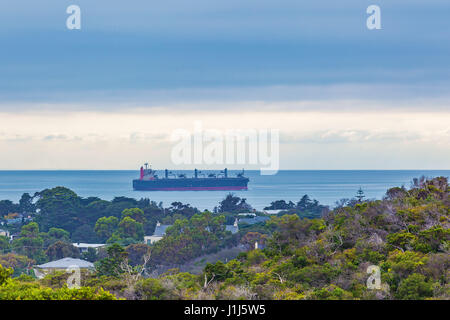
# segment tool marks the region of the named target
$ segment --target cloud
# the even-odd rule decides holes
[[[58,134],[56,135],[48,135],[43,138],[44,141],[63,140],[67,140],[68,137],[66,135],[62,134]]]
[[[81,93],[77,91],[66,93],[36,94],[22,95],[21,100],[11,102],[5,95],[0,101],[0,111],[11,112],[37,110],[41,112],[99,111],[106,112],[111,112],[148,110],[148,112],[158,112],[162,111],[171,112],[208,111],[241,110],[265,111],[276,110],[307,111],[348,111],[363,112],[377,110],[391,111],[400,110],[424,111],[425,112],[450,110],[450,84],[433,85],[357,84],[343,84],[286,86],[199,88],[187,88],[151,90],[97,91]]]
[[[405,141],[412,142],[417,142],[422,140],[425,138],[422,132],[421,134],[416,132],[406,131],[399,131],[385,130],[381,131],[377,129],[371,130],[342,130],[326,130],[304,133],[305,134],[281,135],[281,143],[298,144],[298,143],[319,144],[338,144],[383,142],[390,143],[394,142],[401,143]],[[445,134],[438,134],[437,137],[441,138],[445,138]]]
[[[356,112],[352,111],[309,111],[275,110],[245,111],[243,107],[235,110],[225,108],[226,112],[210,111],[186,112],[160,110],[151,112],[147,110],[95,112],[32,111],[17,113],[0,113],[0,147],[3,155],[0,159],[0,169],[18,169],[39,154],[38,158],[32,162],[33,169],[133,169],[143,161],[151,161],[156,167],[168,167],[171,162],[170,154],[173,143],[169,138],[174,130],[183,129],[193,133],[195,121],[201,121],[203,129],[213,129],[223,132],[230,129],[280,129],[280,159],[282,168],[299,169],[311,168],[318,169],[366,169],[447,168],[450,146],[450,112],[398,111],[385,112],[373,111]],[[328,162],[333,158],[333,164]]]

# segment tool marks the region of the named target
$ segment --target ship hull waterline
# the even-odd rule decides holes
[[[249,178],[219,178],[215,179],[199,178],[194,179],[167,179],[145,180],[133,180],[133,189],[137,191],[226,191],[248,190],[247,184],[248,186]]]
[[[239,187],[235,186],[233,187],[184,187],[164,188],[160,188],[142,187],[134,188],[135,191],[233,191],[248,190],[248,187]]]

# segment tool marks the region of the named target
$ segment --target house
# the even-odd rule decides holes
[[[242,216],[247,217],[249,216],[254,217],[256,216],[256,214],[252,212],[249,212],[245,213],[239,213],[238,216]]]
[[[79,249],[79,250],[81,254],[88,251],[89,248],[92,248],[96,250],[97,253],[98,251],[98,249],[102,247],[106,246],[106,244],[97,244],[79,243],[72,243],[72,245]]]
[[[265,216],[257,216],[253,218],[244,218],[239,220],[240,223],[243,223],[251,225],[254,224],[264,222],[270,219],[269,217]]]
[[[57,271],[66,271],[70,268],[77,268],[87,270],[94,270],[94,264],[90,262],[84,260],[71,258],[65,258],[58,260],[39,265],[33,267],[36,277],[40,279],[44,277],[48,274]]]
[[[225,227],[226,231],[229,231],[233,234],[237,233],[239,230],[238,223],[238,219],[235,219],[235,221],[233,225],[226,225]]]
[[[8,219],[7,221],[8,225],[11,225],[18,224],[26,221],[21,218],[14,218],[12,219]]]
[[[287,211],[286,210],[282,210],[278,209],[280,210],[263,210],[263,214],[264,213],[268,215],[275,215],[283,211]]]
[[[144,243],[148,245],[149,245],[153,244],[162,239],[166,232],[166,230],[167,228],[173,226],[171,225],[163,225],[159,223],[161,222],[157,222],[153,235],[144,237]]]
[[[7,230],[0,229],[0,236],[4,236],[9,238],[10,236],[9,231]]]

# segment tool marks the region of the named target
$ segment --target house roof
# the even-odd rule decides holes
[[[96,244],[80,243],[73,243],[72,245],[78,248],[97,248],[105,246],[107,244]]]
[[[286,210],[278,209],[276,210],[263,210],[264,213],[269,214],[277,214],[283,211],[287,211]]]
[[[229,231],[233,233],[234,234],[238,232],[239,230],[238,226],[234,225],[226,225],[225,227],[226,231]]]
[[[45,269],[64,269],[73,266],[77,266],[80,268],[94,268],[94,264],[90,262],[84,260],[71,258],[64,258],[62,259],[35,266],[36,268]]]
[[[153,236],[161,236],[161,237],[165,235],[166,231],[166,229],[173,225],[165,225],[157,224],[154,232]]]
[[[239,213],[238,216],[256,216],[256,214],[252,212],[247,212],[249,213]]]
[[[270,219],[269,217],[259,216],[257,216],[253,218],[244,218],[239,220],[240,223],[246,223],[251,225],[252,224],[258,223],[260,222],[264,222]]]

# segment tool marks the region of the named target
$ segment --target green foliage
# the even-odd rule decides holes
[[[10,213],[17,213],[19,210],[19,206],[13,203],[12,201],[8,200],[1,200],[0,203],[0,217],[2,217],[9,214]]]
[[[120,268],[121,263],[127,262],[127,257],[128,255],[124,248],[117,244],[111,244],[107,249],[107,253],[108,257],[102,259],[95,264],[98,276],[107,276],[118,277],[124,271]]]
[[[130,209],[125,209],[122,213],[122,219],[125,219],[123,218],[128,217],[140,223],[144,224],[146,220],[145,216],[144,211],[138,208],[128,208]]]
[[[4,268],[0,263],[0,286],[2,286],[6,284],[10,278],[14,271],[10,268]]]
[[[83,252],[82,255],[82,259],[85,260],[90,261],[88,262],[93,262],[97,261],[98,257],[97,250],[91,247],[89,247],[86,252]]]
[[[35,204],[40,211],[36,218],[37,221],[41,230],[46,231],[53,227],[63,229],[72,233],[79,224],[77,217],[82,211],[81,199],[77,195],[77,194],[69,189],[62,187],[57,187],[52,189],[46,189],[38,194],[39,199]]]
[[[226,233],[224,224],[225,220],[224,216],[215,215],[210,212],[194,215],[190,220],[185,219],[175,221],[174,225],[166,230],[166,235],[159,241],[153,245],[152,254],[152,262],[156,264],[173,263],[183,263],[205,254],[214,253],[225,247],[232,236],[227,231]]]
[[[221,201],[219,205],[218,212],[221,213],[227,212],[232,213],[248,212],[252,209],[250,205],[246,203],[246,199],[238,197],[231,193],[226,196],[226,198]]]
[[[80,254],[79,255],[79,250],[71,244],[62,241],[58,241],[53,244],[49,246],[45,253],[50,261],[62,259],[68,257],[75,258],[79,258]]]
[[[119,219],[117,217],[111,216],[109,217],[103,217],[97,220],[96,224],[95,225],[95,229],[94,229],[98,236],[104,241],[105,241],[112,236],[112,235],[116,229],[119,223]]]
[[[428,298],[433,296],[433,283],[426,281],[425,276],[417,273],[412,273],[407,279],[402,280],[397,291],[396,296],[398,299],[407,300],[416,300]]]
[[[260,250],[252,250],[247,253],[247,257],[246,257],[249,264],[253,265],[255,264],[259,264],[266,260],[267,258],[264,253]]]
[[[20,255],[12,253],[9,253],[5,255],[0,255],[0,264],[7,268],[11,268],[15,271],[14,272],[13,276],[18,276],[22,274],[23,273],[28,271],[27,269],[35,263],[35,261],[25,256]]]
[[[12,242],[12,246],[14,250],[17,254],[24,255],[31,259],[35,260],[37,263],[41,263],[45,262],[47,258],[44,252],[44,241],[39,232],[39,228],[37,223],[32,222],[27,225],[23,226],[21,230],[20,238],[16,239]]]
[[[136,286],[136,293],[140,299],[145,300],[164,300],[170,298],[170,290],[167,289],[162,285],[160,280],[151,278],[140,280]]]
[[[316,300],[348,300],[353,299],[353,296],[351,292],[348,292],[339,287],[335,285],[331,284],[331,285],[324,287],[320,289],[316,289],[311,295],[311,299]]]
[[[133,219],[129,216],[125,216],[120,222],[118,226],[117,232],[117,236],[122,239],[131,238],[137,242],[142,241],[143,241],[144,233],[143,224]]]
[[[145,256],[149,256],[150,252],[150,248],[148,245],[141,243],[137,244],[131,244],[125,248],[125,249],[128,254],[129,265],[134,266],[142,265],[144,262],[144,258]]]
[[[9,239],[5,236],[0,236],[0,254],[3,253],[8,253],[10,250],[10,246]]]
[[[204,271],[208,279],[214,278],[214,280],[219,281],[223,281],[230,277],[231,277],[231,271],[223,262],[219,261],[214,264],[212,264],[208,263],[204,269]]]
[[[5,285],[0,287],[0,300],[114,300],[117,298],[110,293],[102,289],[96,290],[90,287],[82,287],[78,289],[70,289],[66,287],[55,289],[41,286],[38,282],[25,282],[14,280]]]

